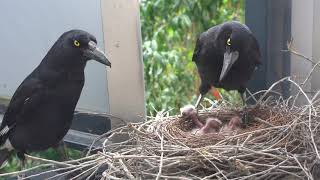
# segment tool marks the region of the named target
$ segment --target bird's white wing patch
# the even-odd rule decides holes
[[[0,147],[0,151],[2,149],[7,149],[8,151],[12,151],[14,149],[9,139],[7,139],[4,144]]]
[[[0,132],[0,136],[2,136],[8,133],[9,129],[10,130],[8,126],[5,126]]]
[[[25,104],[29,101],[30,97],[29,97],[25,99],[24,104]]]
[[[2,169],[8,164],[8,160],[5,160],[1,166],[0,165],[0,169]]]

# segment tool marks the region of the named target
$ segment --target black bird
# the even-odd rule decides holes
[[[95,37],[87,32],[80,30],[73,30],[63,33],[54,44],[38,66],[33,71],[30,75],[28,75],[16,90],[9,104],[0,127],[0,166],[15,149],[23,164],[25,158],[24,154],[33,151],[41,151],[57,145],[63,139],[70,127],[73,117],[75,108],[81,93],[85,80],[84,71],[87,61],[93,59],[103,64],[111,67],[111,64],[105,54],[97,48],[97,41]]]
[[[199,88],[200,94],[195,106],[197,109],[205,94],[210,90],[212,86],[218,88],[222,88],[226,90],[237,90],[241,95],[242,99],[245,105],[245,94],[246,86],[254,71],[261,63],[261,57],[258,42],[247,26],[236,21],[228,22],[213,27],[202,33],[197,40],[192,60],[195,62],[201,79],[201,84]]]

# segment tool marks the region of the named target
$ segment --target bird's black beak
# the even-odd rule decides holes
[[[106,55],[98,48],[96,43],[92,41],[91,40],[88,44],[88,48],[84,50],[84,56],[88,57],[87,58],[95,60],[107,66],[111,67],[111,63],[108,59]]]
[[[225,77],[231,68],[232,66],[237,60],[239,56],[239,52],[237,51],[231,51],[229,46],[228,48],[227,46],[226,51],[224,54],[223,66],[221,72],[219,79],[219,81],[222,81]]]

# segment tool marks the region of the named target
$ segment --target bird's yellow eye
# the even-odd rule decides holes
[[[77,48],[78,47],[80,46],[80,42],[76,40],[74,40],[74,44]]]
[[[228,38],[227,43],[228,46],[231,46],[231,40],[232,39]]]

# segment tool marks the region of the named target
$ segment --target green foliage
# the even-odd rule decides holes
[[[142,26],[143,48],[146,87],[147,109],[149,115],[154,115],[155,110],[172,109],[172,113],[176,113],[179,108],[185,104],[194,103],[196,97],[197,89],[199,85],[199,81],[195,66],[191,60],[196,39],[199,34],[214,25],[230,20],[234,20],[243,21],[243,12],[244,0],[196,0],[192,1],[186,0],[141,0],[141,18]],[[222,93],[228,96],[231,96],[227,93]]]

